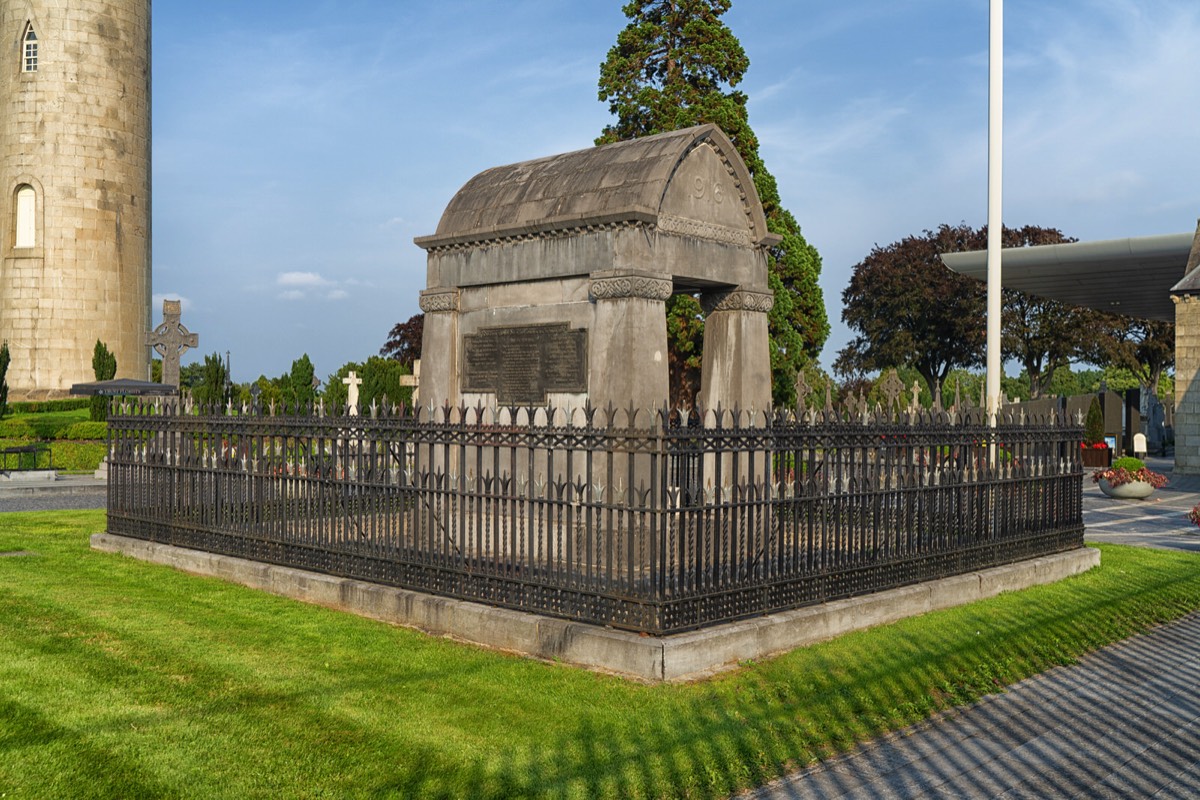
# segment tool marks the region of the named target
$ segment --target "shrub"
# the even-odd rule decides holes
[[[107,454],[107,445],[101,442],[57,441],[51,445],[53,456],[53,465],[56,470],[72,472],[91,472],[98,468],[99,464]]]
[[[1093,397],[1086,416],[1084,439],[1085,443],[1092,445],[1104,443],[1104,417],[1099,398]]]
[[[37,413],[78,410],[90,407],[90,398],[71,398],[69,399],[13,402],[9,404],[9,408],[12,413]]]
[[[56,433],[54,438],[61,440],[90,441],[104,441],[107,437],[107,424],[103,422],[89,421],[84,421],[70,424]]]
[[[97,381],[111,380],[115,377],[117,366],[116,358],[102,341],[97,339],[94,349],[92,363],[95,377]],[[91,417],[92,421],[104,421],[107,417],[109,398],[97,395],[92,397],[90,401]]]
[[[1141,459],[1127,456],[1116,459],[1112,464],[1112,469],[1124,469],[1132,473],[1136,472],[1146,467],[1145,463]]]
[[[0,422],[0,438],[9,439],[31,440],[38,438],[34,430],[26,421],[18,419],[7,419]]]

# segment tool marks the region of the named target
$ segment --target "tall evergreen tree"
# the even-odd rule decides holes
[[[115,355],[111,353],[103,342],[98,339],[94,347],[92,363],[94,375],[97,381],[105,381],[114,379],[117,367]],[[90,404],[90,418],[94,421],[104,421],[107,417],[109,398],[97,395],[92,397]]]
[[[4,341],[0,348],[0,419],[8,414],[8,394],[9,388],[7,382],[7,372],[10,362],[10,353],[7,341]]]
[[[315,402],[315,386],[313,381],[315,373],[314,366],[306,352],[300,358],[293,361],[290,372],[285,377],[285,401],[297,413],[302,413]]]
[[[730,9],[731,0],[631,0],[622,10],[630,22],[621,32],[600,69],[599,99],[607,102],[617,121],[607,126],[595,143],[604,144],[714,122],[729,136],[750,171],[767,218],[768,229],[784,238],[770,253],[771,283],[777,303],[769,318],[774,399],[790,403],[796,371],[816,357],[828,336],[829,327],[818,279],[822,262],[816,250],[805,240],[794,217],[782,207],[776,182],[759,155],[757,138],[749,126],[745,93],[736,90],[750,63],[739,41],[719,18]],[[681,362],[698,358],[702,325],[673,324],[671,348]],[[676,316],[692,306],[675,304],[670,309]]]

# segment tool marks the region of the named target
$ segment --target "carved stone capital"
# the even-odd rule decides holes
[[[456,288],[451,290],[436,289],[421,291],[419,299],[419,306],[424,313],[458,312],[459,308],[459,292]]]
[[[732,290],[727,292],[707,293],[701,299],[702,306],[706,314],[725,311],[745,311],[767,313],[773,308],[774,298],[772,294],[739,290]]]
[[[590,285],[590,295],[596,299],[640,298],[663,301],[669,299],[673,293],[672,280],[640,275],[616,275],[618,276],[592,278]]]

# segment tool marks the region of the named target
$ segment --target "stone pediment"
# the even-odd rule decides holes
[[[705,125],[486,170],[468,181],[449,203],[434,235],[416,238],[416,244],[427,250],[616,225],[632,223],[655,226],[659,232],[744,247],[757,247],[773,243],[777,238],[767,231],[764,215],[748,169],[727,136],[715,125]]]

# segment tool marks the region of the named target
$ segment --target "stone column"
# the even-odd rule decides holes
[[[1200,296],[1191,294],[1172,295],[1175,306],[1176,339],[1175,346],[1176,399],[1175,414],[1175,472],[1181,474],[1200,474]]]
[[[737,408],[762,412],[771,410],[771,373],[767,314],[774,305],[773,294],[735,289],[729,291],[706,294],[701,300],[706,313],[701,386],[699,402],[703,409],[716,409],[718,404],[724,409]]]
[[[426,314],[422,339],[422,350],[421,401],[424,407],[440,407],[448,403],[455,407],[460,401],[459,359],[459,291],[455,289],[429,289],[421,292],[419,304],[422,311]]]
[[[594,318],[589,335],[589,398],[594,407],[604,408],[611,402],[614,407],[656,411],[666,405],[669,389],[665,302],[673,293],[672,280],[660,275],[619,270],[598,272],[591,274],[590,295],[595,304]],[[654,417],[644,416],[638,422],[647,425],[653,424]]]

